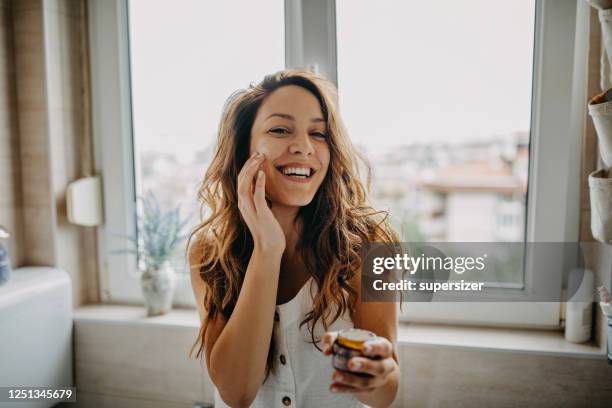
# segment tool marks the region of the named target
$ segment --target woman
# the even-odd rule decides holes
[[[192,233],[189,249],[193,288],[202,321],[200,334],[194,347],[198,346],[197,358],[203,353],[215,390],[215,406],[254,407],[290,406],[305,407],[330,407],[389,406],[397,394],[399,375],[395,344],[397,324],[396,304],[392,303],[360,302],[360,247],[366,241],[392,242],[396,237],[384,217],[367,205],[365,189],[359,179],[355,153],[339,118],[336,91],[330,82],[307,71],[287,70],[266,77],[260,84],[235,94],[227,101],[220,124],[217,149],[199,192],[205,214],[204,220]],[[337,331],[352,327],[367,329],[378,335],[364,356],[351,358],[348,372],[333,370],[330,353]]]

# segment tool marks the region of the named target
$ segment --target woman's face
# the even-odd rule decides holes
[[[326,131],[326,124],[317,98],[306,89],[295,85],[287,85],[276,90],[266,97],[259,109],[251,130],[250,153],[259,152],[265,155],[263,166],[266,178],[266,194],[273,204],[289,206],[304,206],[310,203],[326,175],[330,159],[330,154]]]

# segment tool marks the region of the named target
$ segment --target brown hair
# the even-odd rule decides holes
[[[300,324],[307,324],[315,347],[314,326],[320,319],[325,329],[348,310],[352,318],[355,310],[357,292],[348,284],[361,266],[360,248],[365,241],[396,242],[397,236],[389,225],[387,212],[373,210],[368,204],[366,190],[360,179],[357,159],[361,160],[367,172],[367,184],[370,180],[370,168],[365,158],[354,149],[339,117],[336,87],[329,81],[306,70],[284,70],[265,77],[261,83],[235,93],[226,102],[219,127],[216,152],[199,189],[202,222],[193,229],[190,240],[196,236],[197,253],[201,255],[201,264],[190,266],[199,268],[201,278],[207,286],[204,304],[205,315],[198,338],[190,351],[199,346],[196,358],[203,354],[205,334],[209,323],[220,314],[227,320],[231,315],[236,303],[253,248],[253,238],[238,209],[237,177],[248,156],[251,129],[258,110],[265,98],[278,88],[289,85],[301,86],[312,93],[318,100],[326,123],[330,153],[330,164],[326,175],[313,200],[297,213],[303,226],[297,246],[309,272],[318,286],[317,294],[313,299],[313,308]],[[267,363],[266,377],[274,369],[273,362],[274,344],[271,340]]]

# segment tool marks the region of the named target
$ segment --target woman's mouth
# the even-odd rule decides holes
[[[308,183],[316,172],[317,171],[310,167],[284,166],[280,166],[275,168],[287,179],[294,182],[304,183]]]

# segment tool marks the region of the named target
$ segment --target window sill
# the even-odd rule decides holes
[[[78,322],[108,324],[144,325],[149,326],[182,327],[188,327],[199,328],[200,324],[198,313],[195,309],[173,309],[168,314],[160,316],[147,317],[145,308],[141,306],[105,304],[98,304],[79,307],[74,312],[74,320]]]
[[[561,331],[552,331],[441,325],[400,322],[398,333],[398,342],[400,346],[424,346],[465,349],[480,351],[493,351],[527,353],[541,355],[605,359],[605,350],[593,342],[582,344],[577,344],[566,342]],[[196,309],[174,309],[164,316],[147,317],[144,307],[120,305],[87,305],[75,310],[73,319],[77,322],[156,326],[168,327],[199,328],[200,322]]]
[[[517,329],[493,327],[483,327],[461,326],[403,322],[399,324],[398,335],[398,341],[400,345],[410,345],[442,347],[477,350],[482,351],[493,351],[512,352],[569,357],[598,358],[605,358],[605,350],[593,341],[581,344],[570,343],[565,340],[563,332],[559,331]]]

